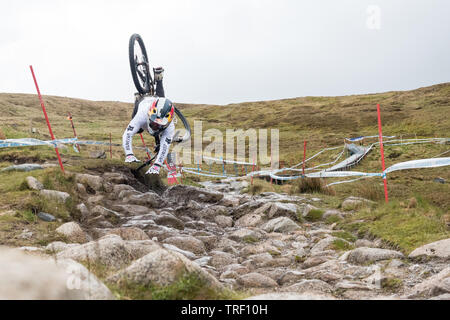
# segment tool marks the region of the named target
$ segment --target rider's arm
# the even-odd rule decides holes
[[[143,127],[143,122],[140,116],[140,113],[138,112],[133,119],[132,119],[124,132],[122,140],[123,144],[123,148],[126,156],[131,155],[133,155],[132,143],[132,139],[135,134]]]
[[[170,146],[171,143],[175,132],[175,126],[173,122],[162,132],[160,139],[160,146],[158,154],[156,158],[155,164],[162,166],[168,155]]]

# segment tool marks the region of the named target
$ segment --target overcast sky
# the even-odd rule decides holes
[[[109,100],[131,102],[135,91],[128,63],[128,40],[133,33],[139,33],[144,39],[152,66],[164,66],[166,96],[177,102],[226,104],[235,102],[264,100],[306,96],[329,96],[411,89],[450,81],[450,0],[323,0],[319,1],[281,0],[141,0],[114,1],[110,0],[50,0],[46,1],[0,0],[0,92],[36,93],[28,65],[33,65],[43,94],[73,97],[95,100]]]

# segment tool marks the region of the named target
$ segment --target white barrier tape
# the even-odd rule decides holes
[[[328,184],[326,187],[329,187],[335,185],[341,184],[354,182],[364,179],[371,178],[368,176],[363,176],[361,177],[356,179],[341,181],[336,182]]]
[[[56,145],[60,143],[63,144],[69,144],[76,143],[77,139],[76,138],[62,139],[46,141],[30,138],[25,138],[21,139],[12,139],[0,140],[0,148],[18,147],[37,146],[44,145],[56,147]]]
[[[400,170],[414,169],[427,168],[432,168],[445,166],[449,166],[450,164],[450,157],[445,157],[447,158],[436,158],[416,160],[409,161],[396,164],[386,169],[385,172],[388,173]]]
[[[201,172],[195,171],[194,172],[195,168],[184,168],[183,166],[182,171],[182,172],[186,172],[192,174],[203,176],[212,177],[226,178],[231,177],[227,175],[215,174],[206,174]]]
[[[256,167],[256,162],[255,164],[246,162],[244,162],[229,160],[216,158],[204,156],[201,157],[206,160],[211,160],[220,163],[236,164],[243,165],[255,165]]]

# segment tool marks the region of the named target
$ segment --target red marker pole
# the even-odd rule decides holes
[[[48,127],[50,135],[52,140],[55,140],[48,117],[46,111],[44,103],[38,86],[36,78],[34,72],[33,68],[30,64],[30,68],[33,78],[37,91],[38,95],[41,105],[43,111]],[[64,169],[60,155],[57,147],[55,147],[55,149],[58,159],[60,167],[63,173],[64,173]]]
[[[74,137],[77,138],[77,136],[75,128],[73,122],[73,118],[70,112],[68,114],[68,119],[70,120],[72,128],[74,133]],[[78,152],[80,152],[80,148],[78,144],[76,144],[76,146],[78,150]]]
[[[112,134],[110,131],[110,157],[112,160]]]
[[[147,149],[142,133],[140,133],[140,136],[145,149],[146,149],[146,154],[147,152],[148,159],[151,159],[151,157],[147,150]]]
[[[384,148],[383,143],[382,126],[381,121],[380,104],[377,105],[378,120],[379,134],[380,147],[382,166],[383,173],[383,177],[385,196],[385,200],[387,204],[388,202],[388,195],[387,184],[387,180],[385,172],[385,167]]]
[[[303,158],[302,171],[303,177],[305,174],[305,168],[306,152],[307,146],[307,142],[305,139],[304,144],[304,151]]]

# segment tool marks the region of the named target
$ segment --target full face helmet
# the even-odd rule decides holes
[[[169,126],[173,119],[174,115],[174,108],[173,104],[169,99],[163,98],[158,98],[152,105],[148,113],[148,125],[153,131],[157,132],[161,131],[165,129]]]

